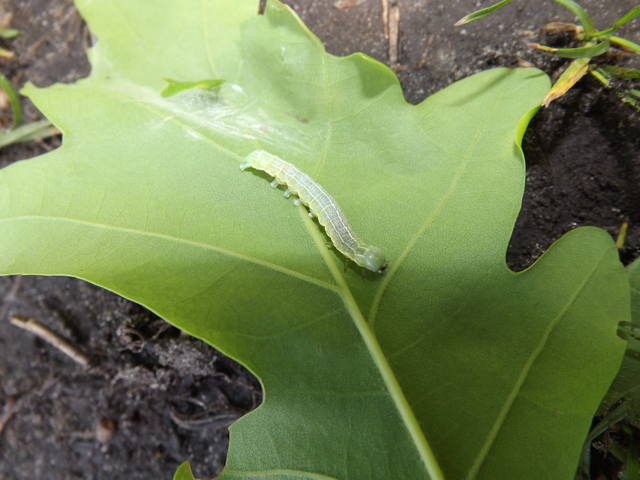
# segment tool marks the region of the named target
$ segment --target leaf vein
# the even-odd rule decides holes
[[[0,222],[27,220],[54,221],[58,221],[72,223],[82,225],[88,227],[96,228],[160,239],[172,242],[209,250],[272,270],[306,282],[331,291],[338,292],[336,286],[319,279],[274,263],[221,247],[193,240],[191,240],[157,232],[149,232],[136,229],[71,218],[39,215],[25,215],[12,217],[1,218]]]
[[[468,473],[467,479],[472,479],[476,477],[495,442],[501,429],[504,425],[509,412],[513,406],[534,364],[540,356],[553,332],[561,321],[564,316],[575,303],[584,289],[598,269],[607,253],[605,251],[581,283],[565,305],[552,320],[544,331],[539,343],[531,353],[524,365],[513,387],[488,434],[486,439],[479,451],[477,456]]]
[[[425,232],[435,221],[446,206],[449,200],[455,192],[460,180],[473,159],[473,153],[480,138],[481,129],[478,129],[469,148],[469,152],[466,159],[457,170],[445,194],[420,227],[412,237],[396,261],[391,264],[391,267],[384,277],[374,296],[369,315],[369,325],[374,328],[377,315],[382,298],[389,284],[398,270],[404,262]]]

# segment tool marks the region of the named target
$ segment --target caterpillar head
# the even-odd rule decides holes
[[[387,264],[384,253],[381,248],[373,246],[367,246],[358,254],[356,256],[358,264],[374,272],[382,274],[387,269]]]

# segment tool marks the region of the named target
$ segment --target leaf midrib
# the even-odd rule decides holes
[[[320,231],[308,216],[305,209],[300,205],[299,212],[304,224],[320,253],[327,267],[331,272],[337,284],[337,290],[373,361],[381,376],[387,390],[400,416],[429,475],[430,480],[444,480],[445,478],[434,453],[426,438],[425,434],[412,409],[376,337],[354,298],[345,277],[336,263],[334,258],[328,249]]]

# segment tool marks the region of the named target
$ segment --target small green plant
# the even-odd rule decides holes
[[[637,441],[640,435],[640,258],[628,266],[631,298],[631,321],[621,322],[618,328],[618,335],[627,341],[627,348],[622,365],[598,412],[599,421],[592,429],[585,443],[579,472],[582,478],[590,478],[589,473],[590,457],[594,448],[601,451],[603,455],[617,459],[620,463],[626,479],[638,479],[637,467],[639,456]],[[600,441],[605,436],[607,441]]]
[[[15,128],[21,124],[23,115],[21,103],[18,95],[15,91],[10,82],[4,74],[0,73],[0,90],[4,92],[9,102],[9,104],[12,110],[13,120],[12,126]]]
[[[12,123],[10,127],[4,131],[0,131],[0,149],[12,144],[45,138],[59,134],[59,130],[46,120],[37,121],[22,125],[23,115],[23,111],[20,98],[9,80],[4,74],[0,73],[0,97],[4,97],[10,106],[12,114]],[[13,38],[18,35],[18,31],[13,29],[0,29],[0,38]],[[4,56],[9,58],[13,58],[13,52],[4,51],[0,48],[0,56]]]
[[[8,79],[2,74],[0,74],[0,95],[5,94],[12,111],[12,126],[8,129],[4,131],[0,131],[0,149],[13,144],[50,137],[61,133],[47,120],[42,120],[33,122],[26,124],[22,124],[23,113],[20,98]]]
[[[19,31],[14,29],[4,28],[0,30],[0,38],[5,39],[9,39],[14,38],[19,35]]]
[[[557,48],[535,43],[528,44],[534,48],[564,58],[573,59],[554,84],[541,103],[546,106],[563,95],[581,79],[585,74],[589,73],[608,88],[614,87],[617,95],[624,102],[640,110],[640,92],[636,86],[636,80],[640,79],[640,70],[605,64],[597,64],[591,60],[607,53],[613,48],[619,49],[634,55],[640,55],[640,45],[614,34],[620,27],[640,15],[640,5],[634,7],[616,21],[608,28],[601,30],[597,30],[589,13],[574,0],[553,0],[565,7],[576,16],[581,26],[567,25],[569,31],[573,32],[576,41],[580,43],[580,47],[572,48]],[[456,22],[456,27],[487,17],[513,0],[504,0],[485,8],[475,11]]]
[[[19,31],[14,29],[8,28],[0,28],[0,39],[10,39],[14,38],[19,35]],[[7,49],[0,47],[0,57],[9,59],[14,57],[14,53]]]

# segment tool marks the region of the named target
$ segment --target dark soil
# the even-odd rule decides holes
[[[260,403],[259,383],[245,370],[206,345],[179,333],[139,306],[76,279],[32,277],[16,278],[0,277],[0,411],[13,413],[0,432],[0,479],[168,479],[181,460],[191,459],[197,476],[212,477],[223,467],[227,443],[226,424]],[[626,263],[640,256],[640,114],[587,77],[578,87],[535,117],[524,141],[528,165],[524,205],[509,248],[508,261],[516,270],[527,266],[565,232],[579,225],[597,225],[616,236],[623,221],[631,225],[621,256]],[[452,24],[478,5],[470,0],[428,1],[399,0],[400,13],[398,58],[395,65],[409,101],[416,102],[456,80],[493,66],[513,66],[529,62],[556,77],[564,61],[528,49],[527,41],[553,42],[540,33],[540,26],[552,21],[574,21],[566,11],[551,1],[513,3],[494,16],[456,30]],[[69,0],[0,0],[0,15],[12,13],[12,26],[22,32],[17,39],[1,44],[17,53],[14,59],[0,62],[0,70],[19,86],[28,80],[42,87],[57,82],[71,82],[90,73],[85,51],[91,40],[86,28]],[[388,45],[383,32],[380,0],[370,0],[348,9],[335,9],[332,0],[292,0],[288,1],[333,54],[342,55],[361,50],[382,61],[389,62]],[[93,367],[85,369],[6,320],[14,313],[34,317],[68,339],[91,358]],[[0,151],[0,167],[57,148],[58,138],[13,146]],[[602,28],[634,5],[630,0],[581,1]],[[640,24],[636,19],[622,33],[640,42]],[[27,106],[27,120],[40,118],[34,106]],[[0,111],[0,126],[8,124],[9,113]]]

